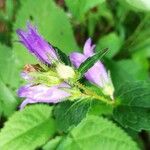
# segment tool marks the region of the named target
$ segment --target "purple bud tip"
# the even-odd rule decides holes
[[[30,53],[34,54],[40,61],[46,64],[50,64],[52,63],[51,61],[58,58],[57,57],[57,56],[54,49],[53,48],[49,43],[48,45],[48,42],[44,40],[44,38],[38,33],[37,28],[33,26],[29,23],[27,23],[27,31],[25,31],[21,29],[19,29],[16,31],[20,39],[20,42],[28,49]]]

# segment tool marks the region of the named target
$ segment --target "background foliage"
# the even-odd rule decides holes
[[[91,148],[107,150],[112,149],[117,150],[127,150],[150,149],[150,136],[149,132],[150,128],[150,59],[150,2],[146,0],[71,0],[1,0],[0,3],[0,150],[32,150],[37,148],[45,150],[55,149],[58,150],[78,150],[76,149],[90,150]],[[25,27],[27,21],[33,22],[38,28],[44,38],[67,54],[73,51],[81,51],[85,41],[90,36],[96,45],[96,52],[100,52],[101,49],[108,47],[109,51],[102,61],[109,71],[110,70],[114,86],[117,105],[113,108],[96,100],[91,101],[85,100],[79,103],[65,102],[55,105],[39,104],[28,106],[22,111],[18,111],[18,107],[22,101],[17,96],[17,90],[23,82],[20,77],[20,73],[24,65],[37,62],[18,41],[16,33],[16,29]],[[96,91],[96,87],[90,86]]]

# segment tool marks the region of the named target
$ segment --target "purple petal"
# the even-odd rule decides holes
[[[103,87],[110,82],[109,77],[105,68],[103,64],[99,61],[98,62],[93,65],[95,66],[93,66],[85,73],[85,77],[92,83],[96,84],[101,87]],[[82,62],[84,62],[86,59],[94,54],[94,51],[93,51],[95,47],[95,45],[92,45],[92,40],[90,38],[85,42],[84,49],[84,54],[79,53],[75,52],[70,55],[70,59],[74,66],[78,68]]]
[[[77,52],[74,52],[69,55],[71,56],[69,56],[71,61],[74,66],[78,68],[82,62],[83,62],[88,58],[82,54]]]
[[[49,96],[48,102],[55,103],[57,103],[61,101],[70,96],[72,95],[68,93],[61,88],[53,87],[49,89],[49,92],[51,93],[47,93],[48,98]]]
[[[48,44],[48,42],[46,42],[42,36],[38,33],[37,29],[30,24],[27,24],[28,30],[26,31],[24,31],[20,29],[17,30],[17,33],[20,39],[20,42],[33,54],[41,61],[44,63],[49,64],[51,63],[51,60],[49,59],[57,59],[57,56],[54,49],[53,49],[51,45]]]
[[[92,83],[99,85],[100,87],[104,87],[105,84],[109,82],[109,79],[106,71],[103,65],[99,60],[96,64],[95,62],[95,65],[88,70],[86,74],[85,72],[85,77]]]
[[[60,86],[62,87],[60,88],[56,86],[52,87],[48,87],[44,85],[37,85],[35,86],[27,85],[25,86],[20,88],[18,92],[18,95],[21,97],[26,97],[26,98],[25,102],[22,103],[21,108],[22,108],[29,103],[36,103],[40,102],[47,103],[57,103],[62,101],[66,98],[70,96],[71,96],[71,94],[67,92],[63,89],[61,88],[64,86]]]
[[[31,99],[26,99],[21,103],[20,108],[21,111],[28,103],[37,103]]]
[[[83,50],[85,56],[86,55],[88,57],[92,56],[94,53],[94,51],[93,51],[95,47],[95,45],[92,45],[92,41],[90,37],[85,43]]]
[[[20,87],[18,91],[18,96],[21,97],[26,97],[27,93],[28,95],[28,90],[32,85],[31,84],[27,84],[27,85]]]

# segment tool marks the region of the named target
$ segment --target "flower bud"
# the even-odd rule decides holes
[[[110,97],[113,101],[114,97],[114,94],[113,96],[114,92],[114,88],[112,84],[106,84],[103,88],[102,90],[104,94],[110,96]]]
[[[59,63],[56,68],[56,70],[58,74],[58,75],[60,78],[65,80],[70,79],[75,77],[75,72],[72,67],[64,65],[64,64]]]
[[[43,84],[49,86],[59,85],[62,81],[61,80],[58,76],[57,73],[56,73],[52,71],[47,71],[49,72],[36,72],[31,74],[32,78],[34,79],[33,82],[37,84]]]
[[[53,63],[53,61],[58,60],[57,55],[55,51],[52,46],[52,45],[49,44],[38,32],[37,28],[33,26],[29,23],[27,25],[27,31],[21,30],[23,29],[18,29],[17,32],[18,35],[21,43],[29,50],[29,52],[36,56],[39,60],[45,64],[49,64],[48,65]]]
[[[102,63],[101,61],[97,61],[85,74],[86,79],[90,82],[99,86],[102,90],[104,94],[110,96],[112,100],[113,98],[114,89],[110,74],[110,72],[107,72],[105,67]],[[83,54],[77,52],[73,52],[70,56],[70,59],[74,66],[77,68],[88,58],[94,55],[95,54],[94,51],[95,45],[92,45],[92,42],[90,38],[86,41],[86,42],[83,49]]]

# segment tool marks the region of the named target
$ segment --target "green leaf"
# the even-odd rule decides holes
[[[141,131],[142,129],[146,130],[150,130],[150,81],[139,81],[137,82],[128,82],[122,85],[118,91],[117,91],[116,95],[118,95],[118,97],[119,101],[115,103],[119,103],[115,108],[113,113],[115,120],[119,122],[120,124],[126,128],[130,128],[135,130],[137,131]]]
[[[143,66],[145,62],[142,60],[143,63],[139,64],[137,60],[131,59],[125,59],[123,60],[123,59],[121,60],[116,62],[112,61],[105,61],[108,66],[109,70],[110,68],[111,76],[112,80],[115,87],[116,92],[120,86],[126,82],[128,81],[133,82],[131,81],[143,80],[147,80],[149,77],[148,72],[148,68],[144,66]]]
[[[127,3],[131,6],[137,10],[146,11],[150,11],[150,1],[148,0],[125,0],[126,4]]]
[[[97,46],[96,48],[98,52],[100,49],[104,49],[104,48],[108,47],[109,51],[107,55],[108,58],[112,58],[114,56],[118,53],[120,49],[122,44],[122,40],[121,39],[115,32],[113,32],[109,33],[110,34],[104,36],[101,38],[100,39],[98,42]]]
[[[78,69],[79,72],[81,77],[85,74],[83,73],[85,73],[99,60],[105,55],[108,50],[107,48],[103,50],[88,58],[82,63],[81,64]]]
[[[97,100],[93,100],[91,104],[90,108],[88,112],[89,115],[98,115],[96,116],[103,115],[111,115],[112,113],[113,108],[111,107],[113,106],[109,105]]]
[[[10,48],[4,45],[0,44],[0,74],[1,78],[5,84],[7,84],[10,88],[14,88],[14,89],[18,88],[20,81],[20,74],[18,70],[19,70],[20,65],[15,57],[14,58],[13,52]]]
[[[4,45],[0,44],[0,116],[3,115],[7,117],[12,114],[14,110],[15,110],[17,105],[19,101],[17,103],[16,94],[16,90],[19,86],[20,80],[20,74],[18,70],[19,65],[17,62],[17,61],[13,55],[13,54],[12,50],[8,47]]]
[[[12,90],[9,89],[4,83],[0,77],[0,116],[2,115],[7,116],[7,117],[13,113],[17,105],[17,100],[14,95],[12,91]]]
[[[59,145],[60,142],[62,138],[61,136],[57,136],[57,137],[51,140],[45,145],[43,146],[42,150],[56,150],[58,145]]]
[[[67,6],[75,18],[76,18],[80,21],[82,21],[84,18],[85,13],[86,13],[91,9],[97,6],[98,5],[102,4],[105,0],[91,0],[93,1],[89,0],[73,0],[75,1],[69,0],[65,0]]]
[[[78,124],[86,115],[90,106],[90,104],[82,100],[82,102],[79,102],[77,101],[73,103],[73,102],[68,101],[61,103],[55,107],[54,111],[54,115],[56,119],[56,123],[58,130],[62,131],[66,131],[65,132],[71,128],[72,127]]]
[[[61,149],[70,150],[75,150],[79,149],[84,150],[90,150],[94,148],[94,150],[119,150],[139,150],[139,149],[136,144],[125,132],[110,121],[101,117],[93,116],[89,116],[83,120],[78,126],[74,128],[64,140],[60,144],[57,149],[58,150],[63,150]]]
[[[63,52],[58,48],[56,47],[54,47],[55,51],[56,51],[57,55],[61,61],[67,65],[69,65],[70,67],[71,63],[69,57]]]
[[[36,105],[27,106],[24,110],[16,112],[13,116],[9,118],[4,127],[1,131],[0,134],[0,149],[5,150],[9,150],[11,147],[11,150],[33,150],[37,147],[41,146],[43,144],[51,137],[52,137],[55,132],[55,125],[54,121],[51,116],[52,107],[45,105],[38,104]]]
[[[17,13],[16,23],[15,21],[14,26],[13,40],[17,40],[18,38],[15,31],[19,28],[25,28],[27,20],[32,20],[39,30],[39,33],[48,41],[53,45],[64,51],[67,54],[71,52],[73,50],[78,48],[74,38],[72,28],[66,15],[62,9],[55,5],[55,3],[51,0],[44,0],[44,4],[42,0],[33,1],[29,0],[26,0],[26,2],[22,1],[19,2],[21,2],[21,6]],[[20,61],[23,63],[35,63],[35,58],[33,61],[33,57],[29,54],[24,46],[19,43],[13,43],[13,48]],[[34,7],[34,12],[33,10]]]

